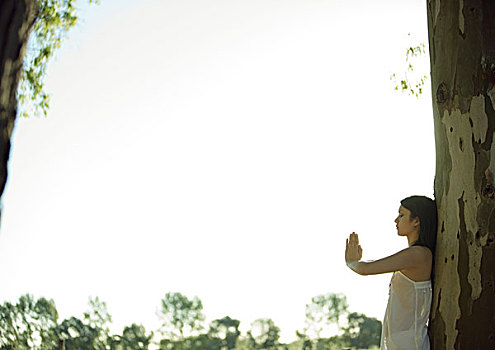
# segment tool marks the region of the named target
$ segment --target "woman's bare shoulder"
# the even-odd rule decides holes
[[[431,250],[427,247],[423,246],[412,246],[405,249],[411,253],[409,254],[411,254],[418,258],[430,259],[432,258],[432,254]]]
[[[422,281],[429,280],[431,271],[432,261],[432,253],[429,248],[422,246],[412,246],[407,248],[403,251],[407,254],[412,263],[411,267],[401,270],[406,276],[415,281]]]

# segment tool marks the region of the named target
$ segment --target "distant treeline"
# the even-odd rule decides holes
[[[43,298],[36,299],[30,295],[22,295],[16,304],[6,302],[0,306],[0,350],[54,350],[58,349],[73,350],[145,350],[149,349],[172,350],[228,350],[233,349],[244,350],[267,349],[287,350],[340,349],[348,348],[365,349],[379,346],[381,322],[376,319],[355,312],[349,313],[346,297],[341,294],[331,293],[314,297],[306,307],[305,328],[296,332],[298,340],[289,344],[279,342],[280,330],[271,319],[261,318],[253,322],[246,334],[241,334],[239,327],[241,322],[228,316],[214,320],[206,327],[202,301],[196,297],[191,299],[180,293],[167,293],[161,301],[158,316],[161,322],[161,327],[153,331],[146,330],[144,326],[133,323],[123,329],[122,334],[111,334],[109,327],[112,321],[105,302],[101,301],[98,297],[89,299],[88,309],[81,319],[74,317],[59,321],[58,314],[54,301]],[[329,338],[321,335],[333,324],[339,329],[339,333]],[[342,320],[346,320],[345,326],[341,326]]]

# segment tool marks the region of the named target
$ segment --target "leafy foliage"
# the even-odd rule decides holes
[[[143,325],[132,324],[132,325],[124,328],[123,333],[120,339],[121,350],[147,350],[150,344],[153,337],[153,333],[151,331],[148,335]]]
[[[86,324],[81,320],[72,316],[71,318],[64,320],[57,328],[58,338],[64,340],[66,350],[82,350],[103,349],[97,346],[98,330]]]
[[[421,61],[425,60],[428,56],[424,42],[419,44],[414,46],[410,46],[406,51],[405,58],[406,67],[400,77],[393,73],[390,78],[394,84],[395,90],[399,90],[403,92],[418,98],[423,92],[423,88],[428,78],[428,73],[417,73],[417,67],[421,65]]]
[[[227,316],[212,321],[207,331],[199,332],[201,323],[204,319],[201,302],[197,297],[190,299],[179,293],[167,293],[162,301],[166,318],[175,322],[169,324],[173,331],[169,337],[156,338],[156,332],[146,330],[144,326],[134,323],[124,328],[121,334],[110,335],[109,327],[112,319],[107,310],[106,304],[97,297],[89,299],[88,309],[84,314],[83,318],[71,317],[58,323],[58,313],[53,301],[44,298],[36,299],[29,295],[22,295],[16,304],[6,302],[0,306],[0,350],[49,350],[58,349],[61,341],[66,350],[146,350],[154,343],[162,350],[256,350],[260,349],[279,350],[334,350],[349,347],[362,348],[377,345],[380,339],[381,323],[377,320],[358,313],[347,314],[347,327],[342,329],[345,333],[328,338],[311,338],[307,335],[297,332],[299,340],[289,344],[280,343],[280,328],[276,326],[273,320],[268,318],[261,318],[254,321],[246,335],[242,337],[239,329],[240,321]],[[324,319],[336,322],[348,310],[344,295],[338,294],[319,295],[311,300],[316,305],[323,305]],[[187,331],[180,332],[180,327],[187,328]]]
[[[298,348],[302,350],[311,350],[312,348],[312,342],[310,338],[305,334],[302,333],[298,331],[296,331],[296,335],[298,338],[299,347]]]
[[[241,321],[233,319],[226,315],[226,317],[212,321],[210,325],[209,334],[211,338],[215,338],[220,340],[220,344],[222,348],[224,347],[229,350],[235,348],[237,340],[240,335],[239,325]]]
[[[353,312],[348,315],[348,326],[345,330],[344,337],[349,342],[351,346],[358,348],[367,348],[380,345],[380,338],[382,326],[381,322],[375,318],[370,318],[363,314]]]
[[[219,350],[223,349],[221,339],[213,338],[206,334],[201,334],[196,336],[192,336],[179,340],[161,339],[159,350]]]
[[[20,115],[26,117],[31,114],[37,116],[46,115],[49,107],[49,96],[44,89],[44,81],[46,74],[47,64],[61,44],[69,29],[75,26],[78,20],[77,11],[75,7],[76,0],[38,0],[38,13],[34,24],[33,31],[28,42],[28,46],[22,74],[18,90],[19,112]],[[98,0],[87,0],[91,3],[96,3]]]
[[[51,349],[58,344],[56,335],[54,331],[57,324],[58,314],[54,302],[43,298],[36,300],[30,295],[27,294],[20,297],[18,302],[14,304],[7,302],[0,306],[0,349],[16,349],[20,350],[29,349]]]
[[[180,293],[167,293],[161,302],[161,309],[158,315],[162,322],[162,333],[175,339],[183,339],[185,335],[192,335],[203,328],[202,322],[203,322],[205,318],[202,312],[203,306],[201,300],[196,297],[189,299],[184,295]]]
[[[106,303],[102,301],[97,297],[93,298],[89,298],[88,302],[89,310],[84,313],[84,320],[86,324],[96,330],[98,333],[94,343],[95,349],[105,349],[109,338],[110,334],[109,326],[112,320],[111,316],[108,312]]]
[[[268,318],[262,318],[254,321],[251,325],[251,330],[249,330],[247,334],[250,342],[254,349],[267,349],[274,346],[278,344],[278,341],[280,337],[280,329],[275,325],[274,321]]]
[[[331,324],[336,323],[339,327],[339,319],[347,312],[348,306],[346,297],[341,294],[329,293],[324,295],[319,295],[312,298],[311,303],[306,305],[306,331],[314,334],[317,338],[321,338],[321,332]]]

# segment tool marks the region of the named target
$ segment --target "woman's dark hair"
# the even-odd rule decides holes
[[[411,196],[401,200],[401,205],[411,212],[410,219],[419,218],[420,225],[419,238],[412,246],[424,246],[430,249],[434,257],[435,252],[437,233],[437,209],[435,201],[425,196]]]

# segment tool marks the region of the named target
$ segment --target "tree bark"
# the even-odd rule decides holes
[[[434,188],[439,212],[439,226],[435,264],[435,277],[430,330],[433,349],[495,349],[495,191],[494,184],[495,162],[495,145],[494,141],[495,119],[495,0],[428,0],[427,5],[433,105],[436,147],[436,171]]]
[[[21,74],[25,50],[29,35],[33,26],[37,9],[37,4],[36,0],[0,0],[0,135],[0,196],[3,194],[7,179],[7,175],[8,163],[11,145],[11,137],[17,114],[17,101],[16,94]]]

